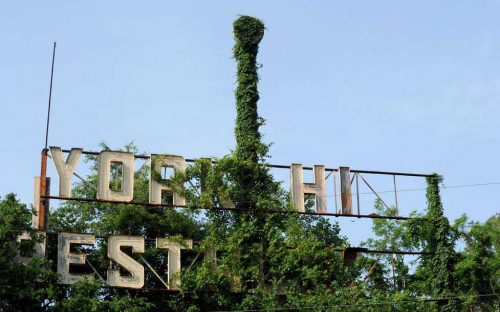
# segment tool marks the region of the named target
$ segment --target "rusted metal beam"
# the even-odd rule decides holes
[[[112,286],[105,284],[107,285],[103,285],[99,286],[102,288],[111,289],[127,289],[127,291],[132,291],[151,292],[163,292],[174,293],[178,293],[181,291],[177,289],[156,288],[152,288],[144,287],[135,289],[124,287]]]
[[[348,249],[355,249],[357,253],[358,252],[363,253],[386,254],[390,254],[411,255],[429,255],[433,254],[432,252],[412,251],[389,250],[374,250],[365,248],[353,247],[348,247]],[[331,248],[332,251],[339,252],[343,252],[347,249],[343,248]]]
[[[417,177],[431,177],[431,174],[412,173],[400,172],[385,171],[363,170],[356,170],[352,169],[350,172],[355,173],[376,174],[385,175],[410,176]],[[265,165],[272,168],[285,169],[289,169],[292,167],[289,165],[267,164]],[[135,158],[142,159],[150,159],[151,155],[137,154],[136,153]],[[97,152],[87,151],[83,151],[83,154],[89,155],[93,155],[97,156],[101,153]],[[338,168],[325,168],[325,172],[338,172]],[[304,166],[303,167],[304,170],[314,170],[314,167]],[[195,162],[195,159],[185,159],[186,162]],[[65,149],[61,150],[66,153],[68,153],[72,150]]]
[[[38,216],[38,229],[41,231],[46,231],[47,227],[46,213],[47,205],[47,200],[46,195],[48,195],[46,191],[47,191],[47,157],[48,149],[44,148],[41,153],[41,163],[40,186],[40,198]]]
[[[320,216],[339,217],[364,218],[375,219],[405,220],[414,219],[424,219],[422,218],[395,216],[386,216],[374,214],[365,215],[351,214],[329,213],[325,212],[323,213],[306,211],[302,212],[294,210],[267,209],[241,208],[237,209],[224,207],[192,207],[179,205],[165,204],[156,204],[140,202],[133,202],[115,201],[98,199],[80,198],[70,198],[55,196],[43,196],[42,198],[61,200],[102,203],[123,204],[145,206],[172,209],[176,208],[189,209],[195,209],[214,210],[238,212],[268,213],[289,214],[316,215]]]
[[[434,254],[433,252],[415,251],[391,250],[392,249],[387,250],[383,250],[369,249],[364,247],[360,247],[348,246],[350,247],[340,248],[327,247],[326,249],[331,251],[338,252],[343,252],[347,249],[354,250],[357,252],[362,253],[385,254],[390,254],[411,255],[430,255]],[[70,233],[73,234],[92,235],[96,238],[102,239],[106,239],[114,235],[99,235],[91,233]],[[59,232],[44,232],[48,236],[56,236],[60,234]],[[158,237],[154,238],[143,237],[145,241],[156,241]],[[193,240],[193,245],[200,242]],[[294,249],[297,247],[288,247],[288,249]],[[60,233],[66,233],[65,231]]]

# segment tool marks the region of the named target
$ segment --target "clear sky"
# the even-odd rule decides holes
[[[45,120],[53,40],[58,42],[49,145],[96,150],[101,140],[116,148],[132,140],[145,152],[178,154],[187,157],[222,156],[234,147],[233,129],[235,116],[234,97],[236,64],[232,56],[232,23],[239,14],[251,15],[262,19],[267,27],[258,58],[261,68],[259,114],[268,121],[263,130],[266,142],[271,143],[272,163],[324,164],[328,167],[349,166],[354,169],[362,169],[428,173],[437,172],[445,176],[444,186],[500,182],[500,1],[442,1],[3,1],[0,6],[0,195],[15,191],[24,202],[32,202],[33,176],[39,175],[40,153],[44,143]],[[465,213],[480,222],[500,211],[500,184],[473,187],[451,188],[442,191],[446,214],[453,219]],[[425,208],[424,191],[412,191],[399,194],[402,213]],[[341,221],[342,231],[356,242],[370,235],[365,220]],[[419,188],[425,186],[421,179],[400,179],[399,188]],[[393,188],[389,182],[366,176],[376,189],[384,191]],[[362,212],[370,213],[374,196],[362,194]],[[393,205],[393,193],[383,193],[386,201]],[[278,176],[288,179],[289,172],[281,172]],[[57,176],[50,162],[50,176]],[[84,163],[76,171],[84,172]],[[329,210],[335,209],[330,199]]]

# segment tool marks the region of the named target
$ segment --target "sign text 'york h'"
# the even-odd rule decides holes
[[[128,202],[133,201],[134,183],[134,167],[135,155],[129,152],[111,151],[106,150],[100,152],[98,158],[98,175],[97,198],[101,200]],[[305,183],[303,177],[303,166],[299,164],[292,164],[290,168],[290,199],[298,211],[305,211],[304,195],[315,195],[315,202],[316,212],[321,213],[327,212],[325,169],[323,165],[314,165],[314,183]],[[60,147],[49,147],[59,178],[59,197],[71,198],[71,178],[74,173],[83,150],[79,148],[72,148],[66,160]],[[347,214],[352,214],[351,194],[350,171],[348,167],[340,167],[338,170],[341,202],[340,213]],[[162,168],[171,168],[176,172],[184,172],[186,168],[186,161],[182,156],[166,155],[151,155],[152,169],[160,175]],[[149,202],[153,204],[162,204],[162,192],[171,192],[173,196],[173,205],[185,206],[185,199],[180,195],[176,193],[168,186],[151,178],[149,192]],[[122,177],[120,190],[112,190],[110,186],[111,163],[122,165]]]

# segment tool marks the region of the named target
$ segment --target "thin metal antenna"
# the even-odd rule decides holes
[[[49,91],[48,107],[47,116],[46,128],[45,143],[45,149],[47,149],[48,143],[49,124],[50,120],[51,100],[52,91],[53,79],[54,68],[55,56],[56,46],[56,42],[54,42],[53,49],[52,63],[51,72],[50,84]]]

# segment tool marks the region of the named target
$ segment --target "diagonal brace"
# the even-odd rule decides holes
[[[154,269],[144,258],[144,257],[141,256],[140,258],[148,267],[155,275],[166,288],[169,289],[168,283],[166,283]]]
[[[387,209],[391,209],[390,208],[383,200],[378,194],[370,185],[363,177],[362,175],[358,173],[359,176],[363,181],[377,197],[384,205]]]

